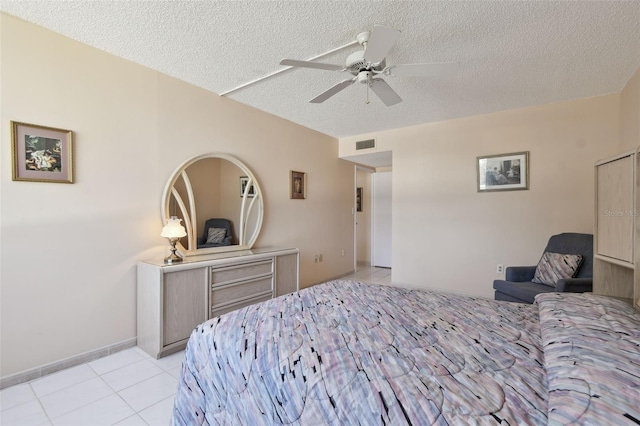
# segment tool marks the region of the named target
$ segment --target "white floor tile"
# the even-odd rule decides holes
[[[15,407],[4,410],[0,413],[0,424],[8,426],[18,426],[41,425],[50,424],[48,418],[39,401],[35,400]]]
[[[95,426],[108,426],[125,419],[135,414],[131,407],[127,404],[117,395],[112,395],[87,405],[64,415],[53,419],[52,421],[55,426],[75,426],[84,426],[88,425]]]
[[[143,359],[141,353],[134,348],[130,348],[102,358],[89,362],[88,364],[99,376],[109,372],[123,367],[139,361]]]
[[[181,366],[185,358],[185,352],[183,349],[182,351],[175,353],[159,359],[158,360],[152,359],[153,363],[160,368],[166,371],[168,371],[178,366]]]
[[[123,390],[118,393],[136,412],[138,412],[166,398],[175,394],[177,390],[177,379],[169,374],[165,372]]]
[[[175,367],[173,369],[166,371],[170,374],[177,379],[179,379],[182,371],[182,365]]]
[[[142,360],[102,375],[102,379],[115,391],[119,391],[136,384],[156,375],[160,374],[164,371],[147,359],[142,359]]]
[[[148,426],[148,423],[143,420],[138,414],[131,416],[115,424],[114,426]]]
[[[36,395],[40,398],[46,395],[53,393],[71,386],[97,377],[96,373],[90,368],[85,363],[65,370],[60,371],[35,380],[30,383]]]
[[[165,399],[140,412],[139,414],[149,425],[156,426],[169,426],[173,410],[174,402],[174,397],[172,396]]]
[[[26,383],[6,388],[0,391],[0,409],[1,411],[36,400],[37,398],[31,387],[28,383]]]
[[[52,419],[75,410],[112,394],[113,392],[98,376],[96,378],[83,382],[45,396],[39,399],[41,402],[47,414]]]

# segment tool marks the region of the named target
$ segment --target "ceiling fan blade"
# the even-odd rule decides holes
[[[377,78],[373,78],[371,81],[371,88],[376,95],[381,99],[386,106],[392,106],[403,101],[399,96],[383,79]]]
[[[334,95],[341,91],[355,82],[356,78],[345,80],[335,85],[326,91],[317,96],[309,101],[311,103],[321,103],[328,99]]]
[[[344,69],[344,67],[338,65],[307,61],[287,59],[280,60],[280,65],[308,68],[317,69],[327,70],[332,71],[339,71]]]
[[[416,76],[418,77],[423,76],[446,76],[456,71],[459,67],[459,63],[455,62],[449,63],[432,63],[410,64],[404,64],[394,65],[386,68],[382,73],[393,76],[409,76],[407,77]]]
[[[376,25],[370,35],[364,53],[364,58],[371,63],[378,63],[383,61],[399,37],[401,32],[398,30],[392,28]]]

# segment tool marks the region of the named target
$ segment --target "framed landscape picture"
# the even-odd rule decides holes
[[[49,127],[11,121],[12,178],[15,181],[26,181],[64,183],[73,183],[73,148],[72,131]]]
[[[500,191],[525,190],[529,190],[529,151],[477,157],[477,188],[478,192]]]

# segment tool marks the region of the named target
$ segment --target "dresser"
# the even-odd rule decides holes
[[[299,290],[299,254],[297,249],[262,248],[200,256],[186,257],[183,262],[171,265],[164,264],[163,260],[140,262],[137,266],[137,345],[153,357],[158,358],[183,349],[193,329],[199,324],[209,319],[237,309]]]

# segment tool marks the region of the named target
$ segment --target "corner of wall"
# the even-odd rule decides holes
[[[620,138],[618,146],[620,151],[625,151],[634,149],[640,145],[640,67],[629,80],[620,94]]]

